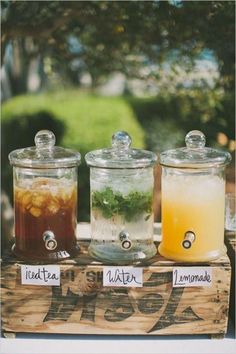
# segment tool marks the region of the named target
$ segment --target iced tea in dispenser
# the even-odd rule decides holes
[[[76,240],[77,212],[77,168],[80,162],[80,154],[70,150],[55,146],[55,137],[53,133],[46,130],[38,132],[35,137],[35,147],[16,150],[10,153],[9,158],[10,162],[13,166],[14,186],[15,235],[14,253],[20,258],[27,260],[43,260],[54,261],[70,257],[78,252],[78,248]]]

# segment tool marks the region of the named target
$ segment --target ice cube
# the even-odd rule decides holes
[[[46,196],[42,195],[43,194],[38,194],[34,193],[32,197],[32,205],[37,208],[42,208],[44,203],[45,203],[46,199]]]
[[[61,188],[60,191],[60,193],[59,193],[61,200],[62,198],[63,203],[66,203],[67,202],[69,198],[68,194],[66,190]]]
[[[54,200],[49,200],[49,205],[48,203],[47,209],[50,213],[55,214],[57,213],[60,207],[60,205],[56,199],[52,199]]]
[[[23,205],[26,209],[28,205],[32,203],[31,202],[32,194],[28,191],[27,191],[23,193],[23,195],[20,200],[21,200],[22,205]]]
[[[42,212],[41,209],[35,207],[31,207],[29,211],[30,211],[31,215],[35,216],[33,217],[37,217],[41,216]]]
[[[22,199],[25,192],[25,191],[22,190],[18,188],[15,188],[15,200],[20,201],[22,200],[20,199]]]

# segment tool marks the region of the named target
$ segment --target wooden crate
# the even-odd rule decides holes
[[[173,262],[165,259],[159,255],[144,264],[136,266],[143,268],[143,287],[138,288],[112,287],[106,287],[102,286],[103,264],[90,258],[87,251],[89,241],[80,241],[81,253],[77,259],[60,262],[61,286],[37,286],[21,285],[20,269],[22,262],[17,261],[11,256],[6,256],[2,263],[1,283],[2,293],[2,329],[5,334],[21,332],[36,333],[91,334],[154,335],[195,334],[208,334],[221,337],[226,333],[227,329],[229,302],[231,265],[227,256],[212,262],[199,264],[203,267],[211,267],[213,280],[211,287],[187,287],[176,288],[172,286],[173,268],[177,266],[186,267],[191,265]]]
[[[231,266],[231,282],[230,289],[231,287],[230,296],[230,301],[229,314],[233,324],[233,325],[235,329],[235,263],[236,243],[236,233],[234,232],[227,231],[225,234],[225,243],[227,247],[227,252],[230,260]]]

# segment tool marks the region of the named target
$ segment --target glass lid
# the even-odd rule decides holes
[[[71,167],[79,165],[81,160],[81,156],[80,153],[67,149],[61,147],[55,146],[55,141],[56,141],[54,133],[48,130],[40,130],[35,136],[35,146],[15,150],[10,153],[9,156],[10,163],[15,166],[37,168],[48,168],[67,167]]]
[[[231,161],[231,157],[230,153],[226,152],[216,149],[210,148],[205,146],[206,141],[205,136],[202,132],[197,130],[193,130],[188,133],[185,138],[186,147],[168,150],[160,154],[160,164],[166,166],[181,168],[195,168],[212,167],[216,167],[223,166],[227,164]]]
[[[123,131],[119,131],[112,135],[112,147],[93,151],[90,152],[85,155],[85,159],[88,165],[93,167],[110,168],[121,168],[142,168],[154,165],[157,161],[157,155],[150,151],[138,149],[130,148],[132,140],[128,133]]]

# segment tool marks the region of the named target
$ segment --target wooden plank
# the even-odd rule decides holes
[[[226,231],[225,234],[225,240],[227,247],[229,250],[229,252],[234,252],[234,256],[236,252],[236,232],[232,231]]]
[[[80,242],[82,252],[76,259],[59,262],[61,273],[61,285],[52,287],[34,286],[21,285],[20,274],[20,263],[10,258],[5,258],[2,267],[2,327],[5,332],[63,333],[100,334],[121,334],[125,335],[134,334],[160,335],[181,334],[223,334],[227,331],[231,267],[227,256],[213,262],[202,264],[212,268],[213,282],[211,287],[172,288],[172,277],[173,267],[182,264],[166,260],[159,255],[144,264],[136,264],[143,267],[144,277],[144,283],[142,288],[121,288],[103,287],[102,282],[103,264],[92,260],[88,255],[87,251],[88,241]]]
[[[225,243],[227,247],[227,252],[230,260],[231,266],[231,279],[230,290],[231,288],[230,295],[229,315],[230,316],[232,323],[235,329],[235,263],[236,243],[236,232],[228,231],[226,231],[225,236]]]

